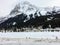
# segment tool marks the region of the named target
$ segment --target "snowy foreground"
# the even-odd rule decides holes
[[[55,40],[51,39],[53,40],[49,39],[20,39],[14,38],[16,39],[10,38],[5,39],[7,38],[0,38],[0,45],[60,45],[60,40]]]
[[[15,33],[11,32],[3,33],[0,32],[0,45],[60,45],[60,32],[13,32]]]

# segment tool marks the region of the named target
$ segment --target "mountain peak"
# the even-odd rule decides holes
[[[30,2],[26,1],[22,1],[24,2],[20,2],[20,4],[30,4]]]
[[[19,2],[11,12],[10,15],[14,15],[12,14],[16,15],[21,13],[28,14],[28,15],[36,11],[38,8],[35,6],[26,1],[22,1],[24,2]]]

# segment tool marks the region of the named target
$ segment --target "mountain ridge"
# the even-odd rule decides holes
[[[60,10],[59,10],[60,8],[57,11],[55,7],[54,8],[48,8],[47,7],[40,10],[39,8],[29,3],[29,2],[22,2],[22,3],[18,3],[8,16],[5,17],[0,20],[0,28],[5,28],[5,29],[15,28],[16,29],[16,28],[31,27],[33,26],[33,27],[37,27],[39,26],[42,25],[42,24],[45,25],[46,24],[46,20],[48,22],[47,25],[50,25],[48,24],[49,23],[49,20],[47,20],[48,17],[50,20],[53,20],[54,19],[55,22],[55,19],[54,18],[56,17],[54,17],[55,15],[60,15]],[[51,16],[51,17],[48,16]],[[59,13],[57,14],[57,13]],[[56,20],[56,21],[58,21]],[[59,11],[59,12],[58,11]],[[47,16],[47,17],[46,16]],[[58,16],[57,16],[58,17]],[[52,17],[52,18],[51,18]],[[53,21],[52,22],[53,22]]]

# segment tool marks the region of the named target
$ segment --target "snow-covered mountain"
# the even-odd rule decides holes
[[[32,13],[36,13],[34,12],[38,10],[38,8],[37,7],[33,5],[26,1],[24,2],[21,3],[21,2],[17,4],[13,10],[12,10],[10,14],[13,15],[11,14],[16,14],[16,15],[20,13],[28,14],[28,15]]]
[[[33,5],[26,1],[22,1],[24,2],[20,2],[17,4],[16,5],[13,10],[12,10],[8,16],[1,18],[0,19],[0,23],[1,23],[8,19],[8,18],[15,17],[15,16],[23,13],[27,15],[27,18],[29,21],[31,13],[33,16],[34,19],[35,17],[35,15],[33,14],[37,13],[37,16],[40,16],[40,14],[43,16],[47,14],[48,15],[50,15],[46,13],[48,12],[52,12],[54,9],[57,13],[57,10],[59,14],[60,12],[60,7],[41,7],[39,8],[34,5]],[[2,20],[3,20],[3,21],[2,22]]]
[[[46,15],[51,15],[49,13],[52,13],[52,11],[56,11],[56,12],[60,13],[60,8],[59,7],[54,7],[53,9],[52,7],[39,8],[34,5],[30,4],[29,2],[26,1],[18,3],[10,13],[10,14],[7,16],[6,17],[0,18],[0,27],[5,27],[8,26],[9,27],[9,26],[14,26],[16,24],[16,26],[18,26],[18,24],[22,26],[22,25],[25,25],[25,24],[28,25],[29,23],[35,25],[36,24],[36,25],[38,24],[39,26],[40,22],[43,22],[44,21],[43,18],[40,19],[40,16],[46,16]],[[49,13],[47,13],[48,11]],[[41,21],[38,20],[41,20]],[[38,23],[37,22],[38,22]],[[37,24],[36,24],[37,23]],[[5,26],[4,26],[5,25]]]
[[[15,15],[15,16],[22,13],[26,14],[28,19],[30,18],[29,15],[32,14],[33,14],[33,18],[35,18],[34,15],[34,13],[39,12],[39,9],[35,6],[26,1],[22,2],[21,4],[21,2],[17,4],[13,10],[11,11],[10,15]],[[38,14],[38,16],[39,16],[39,15]]]
[[[35,18],[34,14],[37,13],[39,15],[36,16],[40,16],[38,13],[39,12],[40,12],[38,8],[35,6],[26,1],[18,3],[8,16],[4,17],[0,19],[0,23],[4,22],[6,20],[12,17],[14,17],[18,15],[23,13],[27,15],[27,20],[24,21],[26,21],[30,19],[30,15],[33,14],[33,18]]]

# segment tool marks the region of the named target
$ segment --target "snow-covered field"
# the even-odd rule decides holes
[[[60,45],[60,32],[10,32],[4,33],[0,32],[0,45]]]
[[[0,32],[0,37],[2,38],[6,37],[4,38],[27,38],[25,37],[30,38],[28,37],[33,38],[46,38],[55,39],[57,36],[60,40],[60,32],[8,32],[4,33]]]
[[[49,39],[33,39],[35,38],[31,39],[27,39],[21,38],[20,39],[16,38],[15,39],[13,38],[0,38],[0,45],[60,45],[60,40],[56,40],[52,39],[53,40]]]

